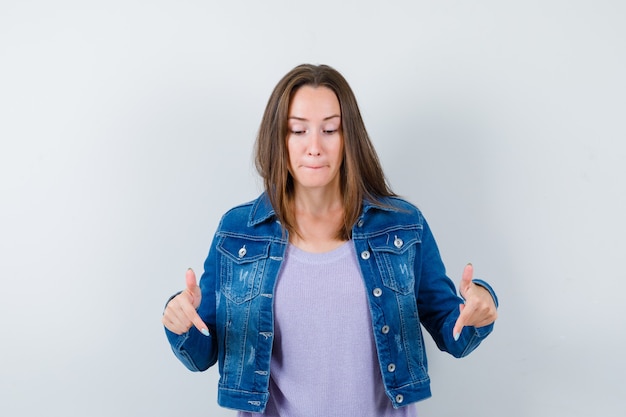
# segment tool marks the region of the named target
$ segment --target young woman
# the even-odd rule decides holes
[[[262,119],[256,145],[256,166],[264,180],[265,192],[255,200],[231,209],[223,217],[216,231],[198,287],[193,270],[186,271],[186,289],[169,300],[162,319],[173,352],[192,371],[202,371],[218,362],[220,377],[217,400],[221,406],[240,410],[240,417],[260,413],[269,416],[416,416],[415,402],[431,396],[421,324],[431,335],[439,348],[459,358],[468,354],[491,332],[496,318],[497,297],[486,282],[472,279],[471,264],[463,272],[459,297],[451,280],[447,277],[433,236],[420,210],[395,195],[387,185],[380,163],[367,133],[353,93],[345,79],[329,66],[299,65],[283,77],[271,95]]]

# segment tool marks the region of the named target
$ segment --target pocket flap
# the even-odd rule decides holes
[[[268,257],[270,242],[266,240],[255,240],[241,237],[229,236],[224,236],[217,245],[217,249],[223,254],[229,258],[235,263],[240,264],[256,261]]]
[[[400,229],[374,236],[369,239],[369,245],[373,251],[386,252],[399,254],[403,253],[414,244],[421,242],[421,237],[417,229]]]

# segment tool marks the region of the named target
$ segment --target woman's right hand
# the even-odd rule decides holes
[[[206,325],[199,316],[196,310],[199,306],[201,301],[201,291],[197,283],[194,271],[191,268],[186,271],[186,289],[170,300],[165,309],[162,319],[162,323],[167,329],[176,334],[180,335],[186,332],[194,325],[200,332],[206,336],[210,335]]]

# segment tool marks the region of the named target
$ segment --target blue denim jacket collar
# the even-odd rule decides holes
[[[269,197],[265,192],[260,197],[256,199],[253,203],[252,209],[250,211],[250,217],[248,222],[248,226],[251,227],[261,223],[271,218],[276,216],[275,211],[271,204]]]

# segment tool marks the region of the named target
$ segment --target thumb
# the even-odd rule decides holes
[[[197,286],[197,282],[195,272],[190,268],[189,267],[186,273],[186,285],[187,289],[193,292]]]
[[[188,268],[185,278],[186,280],[186,289],[189,294],[192,298],[192,303],[195,309],[199,307],[201,298],[201,293],[200,289],[197,284],[197,281],[195,273],[191,268]]]
[[[460,294],[466,299],[466,295],[467,290],[471,287],[473,276],[473,266],[470,262],[464,268],[459,289]]]

